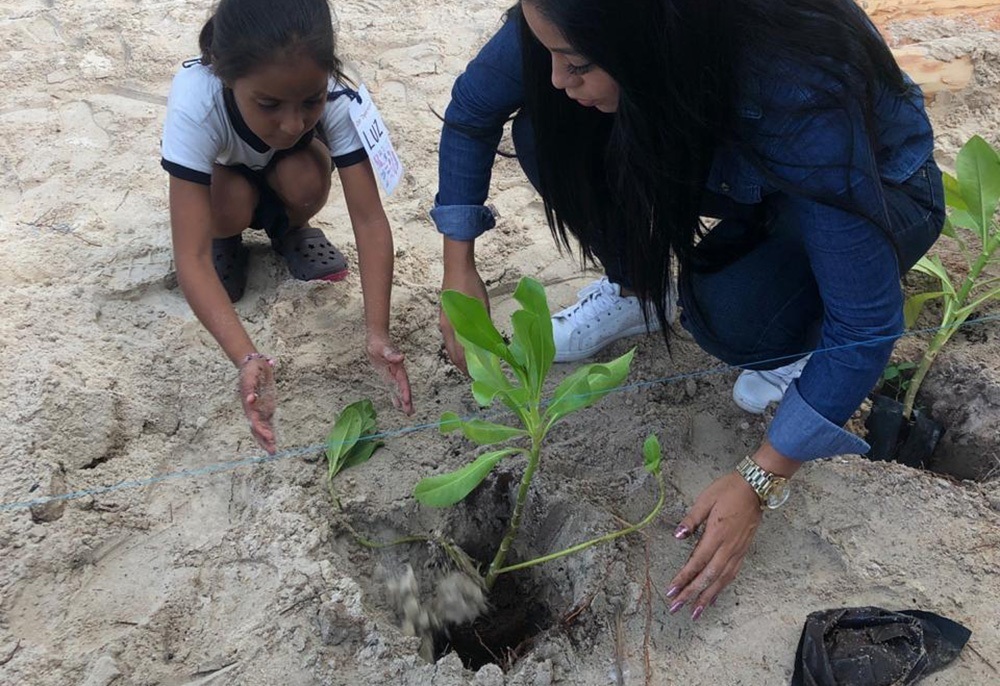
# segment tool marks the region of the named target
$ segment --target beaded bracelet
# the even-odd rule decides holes
[[[254,360],[265,360],[269,366],[274,367],[276,363],[276,359],[272,357],[256,352],[250,353],[245,356],[239,365],[240,370],[241,369],[250,362]]]

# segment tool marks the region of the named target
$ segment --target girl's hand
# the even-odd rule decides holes
[[[678,539],[685,539],[704,523],[704,531],[686,564],[670,583],[667,597],[674,600],[669,612],[675,613],[685,606],[692,610],[692,619],[697,620],[706,608],[711,605],[726,586],[736,577],[762,518],[759,497],[739,473],[733,472],[717,479],[703,491],[676,530],[674,536]]]
[[[276,440],[273,425],[273,417],[276,406],[276,395],[273,371],[270,362],[265,358],[247,360],[239,369],[238,390],[245,414],[250,423],[252,433],[259,446],[272,456],[276,451]]]
[[[370,361],[381,379],[389,387],[393,405],[408,415],[413,414],[413,409],[409,379],[404,364],[404,355],[395,348],[387,336],[370,336],[368,340],[367,351]]]

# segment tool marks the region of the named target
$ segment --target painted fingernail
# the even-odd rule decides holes
[[[680,590],[679,586],[673,586],[667,591],[666,596],[668,598],[672,598],[676,596]]]
[[[697,621],[701,616],[704,610],[704,606],[697,606],[691,616],[692,621]]]
[[[717,596],[713,598],[712,599],[709,604],[709,607],[711,607],[715,606],[718,596]]]
[[[686,537],[690,533],[688,528],[684,525],[679,525],[673,534],[676,539],[682,539]]]
[[[675,613],[684,606],[685,602],[680,600],[678,600],[670,607],[669,611],[670,615]]]

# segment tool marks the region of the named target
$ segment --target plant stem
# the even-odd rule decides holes
[[[533,436],[532,447],[528,457],[528,464],[521,481],[514,510],[506,533],[494,558],[489,567],[485,581],[486,591],[491,590],[508,553],[514,539],[518,531],[525,506],[530,485],[539,462],[541,442],[537,436]]]
[[[991,259],[992,254],[1000,245],[999,240],[990,240],[983,248],[978,258],[972,266],[960,289],[952,299],[946,299],[944,312],[942,316],[942,325],[930,342],[906,392],[903,405],[903,417],[908,421],[911,417],[917,393],[930,367],[941,349],[955,332],[966,320],[970,313],[961,314],[981,273]]]
[[[904,420],[910,420],[915,402],[917,391],[938,353],[950,336],[951,330],[942,328],[933,338],[924,354],[918,367],[907,388],[903,404],[903,416]]]
[[[665,504],[666,492],[662,472],[657,472],[656,476],[659,493],[658,500],[653,510],[640,522],[620,530],[584,542],[554,553],[513,565],[494,570],[495,566],[491,565],[490,572],[494,581],[496,576],[506,573],[516,571],[547,562],[576,553],[604,542],[608,542],[623,536],[639,531],[655,520]],[[491,587],[492,583],[490,577],[487,577],[487,588]]]

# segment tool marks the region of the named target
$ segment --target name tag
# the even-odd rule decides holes
[[[362,84],[357,92],[358,98],[350,101],[350,114],[352,122],[360,137],[373,167],[385,193],[391,196],[403,175],[403,166],[392,145],[388,130],[366,87]]]

